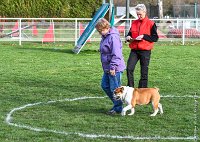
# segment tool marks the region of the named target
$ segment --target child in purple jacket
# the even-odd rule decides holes
[[[113,103],[113,107],[108,111],[108,114],[111,115],[118,113],[121,113],[122,109],[122,101],[120,100],[115,100],[113,97],[113,92],[117,87],[121,86],[121,80],[122,74],[126,67],[125,64],[122,52],[122,42],[121,42],[119,33],[117,29],[113,27],[110,27],[110,24],[106,19],[102,18],[100,18],[95,27],[98,32],[102,35],[102,38],[100,44],[100,51],[102,67],[104,72],[102,77],[101,86],[102,88]]]

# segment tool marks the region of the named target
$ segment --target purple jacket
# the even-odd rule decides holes
[[[117,29],[113,27],[112,27],[106,35],[103,35],[101,40],[100,45],[101,61],[104,72],[109,72],[111,70],[115,70],[115,72],[119,72],[124,71],[126,67],[125,64],[124,59],[122,53],[122,42],[121,42],[119,33]]]

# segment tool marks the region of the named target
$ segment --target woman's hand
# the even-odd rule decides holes
[[[131,36],[127,36],[126,39],[126,41],[130,41],[132,39]]]
[[[134,41],[134,40],[131,36],[127,36],[126,38],[126,42],[129,42],[130,43]]]
[[[115,70],[110,70],[110,74],[113,76],[115,76]]]

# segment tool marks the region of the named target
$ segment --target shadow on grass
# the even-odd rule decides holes
[[[111,108],[112,107],[112,103],[107,100],[105,100],[109,98],[104,98],[100,99],[95,99],[77,100],[76,102],[72,101],[67,101],[62,103],[58,102],[53,104],[50,104],[55,107],[60,109],[61,111],[65,111],[66,113],[75,114],[73,115],[80,114],[88,114],[92,115],[96,114],[107,115],[108,110],[110,109],[109,106],[109,104]],[[104,103],[107,102],[107,104],[106,106]]]
[[[72,50],[70,49],[66,49],[52,48],[33,48],[27,47],[29,48],[25,47],[20,47],[17,49],[25,50],[29,50],[36,51],[36,50],[40,51],[44,51],[47,52],[45,51],[50,52],[56,52],[63,53],[74,54]]]
[[[89,88],[88,90],[88,86],[80,84],[68,82],[69,81],[64,82],[63,84],[58,81],[58,82],[54,80],[38,79],[40,78],[34,79],[28,79],[23,77],[19,77],[14,79],[16,80],[12,81],[18,84],[18,86],[20,86],[24,88],[38,88],[46,90],[48,88],[50,90],[52,90],[52,87],[55,92],[54,93],[58,92],[56,91],[63,92],[71,92],[73,94],[77,94],[76,98],[77,97],[80,95],[82,96],[82,94],[92,94],[96,95],[100,93],[102,94],[102,91],[101,93],[98,87]],[[69,95],[70,97],[72,96],[70,95]]]
[[[62,53],[75,54],[75,55],[77,54],[73,52],[72,49],[66,49],[52,48],[40,48],[36,47],[38,48],[30,47],[18,47],[18,49],[25,50],[30,50],[34,51],[38,50],[39,51],[56,52]],[[90,54],[99,53],[99,50],[95,50],[85,49],[87,50],[83,50],[78,53],[80,54]]]

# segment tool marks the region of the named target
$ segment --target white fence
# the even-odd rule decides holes
[[[19,46],[24,42],[39,42],[43,43],[48,42],[74,42],[74,45],[86,27],[89,22],[90,22],[91,18],[0,18],[0,34],[8,35],[0,39],[0,41],[8,41],[10,42],[15,41],[19,42]],[[200,36],[200,19],[151,19],[154,20],[158,28],[159,40],[160,41],[180,42],[184,45],[186,41],[193,42],[199,42]],[[125,40],[125,36],[128,30],[129,30],[130,24],[133,19],[124,19],[120,20],[115,18],[115,27],[119,30],[122,40]],[[89,40],[91,41],[100,41],[100,36],[98,32],[95,32]]]

